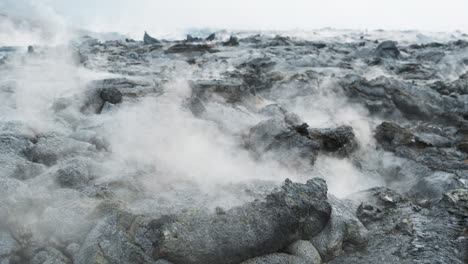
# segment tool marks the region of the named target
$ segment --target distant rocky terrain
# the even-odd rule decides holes
[[[74,39],[67,46],[0,47],[0,263],[64,264],[159,263],[189,264],[194,263],[296,264],[307,263],[468,263],[468,38],[463,34],[459,39],[441,42],[380,39],[368,32],[319,40],[290,36],[244,33],[228,35],[216,32],[208,36],[189,36],[184,40],[157,39],[145,33],[142,40],[131,39],[103,41],[87,36]]]

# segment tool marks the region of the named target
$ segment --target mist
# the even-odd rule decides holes
[[[208,235],[222,233],[219,223],[246,223],[252,243],[257,243],[256,232],[273,236],[288,224],[274,222],[277,215],[302,224],[310,220],[313,224],[292,232],[295,239],[305,239],[322,259],[332,260],[368,243],[367,231],[380,234],[384,226],[395,226],[394,219],[416,219],[407,212],[425,213],[448,191],[466,188],[465,128],[466,124],[466,73],[468,69],[468,23],[465,18],[468,2],[459,0],[437,1],[304,1],[187,1],[119,0],[115,1],[1,0],[0,10],[0,212],[0,236],[11,237],[11,250],[0,257],[10,258],[7,263],[23,263],[32,259],[60,259],[64,263],[88,263],[89,258],[98,261],[104,254],[113,264],[128,261],[134,254],[119,253],[136,250],[148,264],[161,259],[165,253],[147,253],[166,241],[154,239],[171,232],[151,233],[168,219],[190,219],[174,229],[188,227]],[[374,220],[391,222],[373,226],[357,211],[369,208],[377,212]],[[292,242],[286,239],[275,248],[266,248],[263,253],[284,253]],[[219,229],[215,232],[193,228],[200,223],[209,223]],[[379,212],[400,213],[399,218]],[[390,234],[402,231],[397,228],[384,232]],[[171,234],[170,241],[179,239],[178,234]],[[223,253],[214,246],[212,255]],[[274,217],[262,214],[272,209]],[[287,213],[279,212],[275,206],[281,206]],[[196,259],[192,263],[212,263]],[[428,207],[422,200],[435,203]],[[185,257],[175,256],[175,263]],[[254,211],[253,218],[244,213]],[[374,250],[380,245],[369,243]]]

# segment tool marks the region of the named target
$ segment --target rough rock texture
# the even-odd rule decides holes
[[[143,40],[144,44],[149,45],[155,44],[159,44],[162,43],[158,40],[152,37],[148,34],[145,32]]]
[[[94,33],[72,40],[67,48],[35,45],[32,53],[28,47],[0,46],[0,263],[259,263],[467,263],[468,105],[468,37],[459,32],[433,34],[409,32],[317,30],[286,35],[267,32],[192,31],[182,40],[158,40],[145,33],[142,40],[133,40],[110,33],[99,40]],[[277,189],[286,178],[292,179]]]
[[[333,197],[330,197],[330,202],[332,206],[332,211],[331,218],[324,230],[310,240],[318,251],[324,261],[327,261],[341,255],[343,251],[348,251],[353,252],[365,248],[366,245],[369,239],[369,235],[367,230],[355,215],[349,202],[341,201]]]
[[[290,254],[297,257],[301,258],[307,262],[305,263],[314,264],[318,264],[322,263],[322,260],[320,255],[316,248],[308,241],[303,240],[299,240],[288,246],[287,251]]]
[[[238,263],[249,258],[278,251],[296,240],[311,237],[321,231],[327,222],[330,215],[331,208],[326,199],[327,188],[323,179],[315,178],[304,184],[293,183],[287,179],[283,186],[266,197],[264,202],[253,202],[225,211],[220,211],[215,215],[200,211],[194,211],[179,215],[166,215],[153,219],[140,219],[128,213],[118,213],[98,224],[91,232],[86,239],[79,255],[79,263],[100,263],[101,259],[106,259],[112,263],[149,263],[151,258],[157,259],[162,258],[174,263]]]
[[[365,223],[371,238],[368,242],[366,253],[352,253],[343,255],[334,259],[329,263],[370,263],[383,260],[387,263],[428,263],[428,259],[431,263],[463,263],[466,259],[465,250],[467,243],[465,235],[466,219],[463,215],[466,209],[462,208],[467,204],[463,197],[466,190],[454,190],[446,194],[443,199],[430,203],[420,201],[419,205],[387,189],[377,188],[359,194],[358,200],[366,201],[358,211],[359,218]]]
[[[397,45],[398,43],[394,41],[384,41],[377,46],[376,51],[375,51],[377,56],[385,58],[391,58],[395,59],[399,57],[400,56],[400,52],[397,47]]]

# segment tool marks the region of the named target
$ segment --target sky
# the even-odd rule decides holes
[[[96,31],[113,31],[125,33],[147,29],[151,29],[155,31],[168,31],[176,29],[195,28],[267,30],[316,29],[327,27],[343,29],[399,29],[408,30],[413,29],[429,31],[451,31],[460,30],[468,33],[468,0],[377,0],[228,0],[93,0],[0,0],[0,13],[6,13],[34,18],[48,19],[53,18],[72,25]]]

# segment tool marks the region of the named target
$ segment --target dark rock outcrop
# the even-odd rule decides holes
[[[375,51],[376,56],[384,58],[390,58],[395,59],[399,58],[400,54],[400,52],[397,46],[398,43],[394,41],[383,41],[385,42],[381,42],[377,47]]]
[[[238,46],[239,44],[238,38],[234,36],[231,36],[228,41],[224,42],[223,45],[224,46]]]
[[[287,179],[281,188],[272,192],[264,201],[257,201],[227,210],[223,213],[214,215],[201,211],[192,211],[185,214],[161,216],[153,219],[141,218],[125,213],[117,213],[96,226],[88,236],[79,254],[78,263],[99,263],[100,259],[106,259],[114,263],[150,263],[151,259],[155,260],[160,258],[175,263],[238,263],[253,257],[276,252],[297,240],[309,238],[320,232],[327,222],[330,216],[331,208],[327,200],[327,188],[323,179],[315,178],[305,184],[293,183]],[[112,239],[112,243],[107,242]]]
[[[159,44],[162,43],[158,40],[152,37],[148,34],[147,33],[146,31],[144,34],[143,40],[144,44],[149,45]]]

